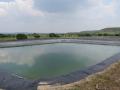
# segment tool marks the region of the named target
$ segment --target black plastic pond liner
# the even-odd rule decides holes
[[[7,90],[37,90],[37,86],[38,82],[34,81],[26,80],[22,78],[20,78],[16,76],[14,76],[9,73],[5,72],[1,70],[0,73],[0,88]]]

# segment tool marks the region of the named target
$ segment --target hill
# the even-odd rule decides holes
[[[88,31],[84,31],[80,32],[80,35],[85,35],[90,34],[92,36],[120,36],[120,27],[116,27],[112,28],[105,28],[100,30]]]
[[[115,27],[113,28],[105,28],[99,31],[106,32],[120,32],[120,27]]]

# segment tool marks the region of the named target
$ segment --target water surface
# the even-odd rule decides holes
[[[94,65],[120,52],[120,47],[116,46],[110,46],[98,45],[80,44],[75,44],[71,43],[67,44],[68,43],[60,43],[58,44],[48,44],[44,45],[28,46],[23,47],[5,48],[0,48],[0,69],[4,70],[8,72],[13,73],[26,78],[31,79],[35,79],[49,77],[53,77],[67,74],[71,72],[73,72],[77,70],[83,69],[89,66]]]

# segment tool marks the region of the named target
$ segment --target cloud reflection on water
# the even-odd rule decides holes
[[[19,47],[21,48],[17,48],[11,49],[13,48],[7,49],[1,49],[0,52],[0,64],[1,64],[5,63],[3,64],[8,63],[13,63],[19,65],[24,65],[25,64],[30,66],[34,64],[35,63],[35,59],[34,58],[43,54],[44,50],[45,49],[39,48],[40,49],[33,48],[35,49],[30,49],[30,47],[28,48],[23,48]]]

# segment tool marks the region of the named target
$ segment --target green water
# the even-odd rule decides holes
[[[83,69],[89,66],[94,65],[111,56],[120,52],[120,47],[114,46],[95,45],[83,44],[74,44],[60,43],[58,44],[50,44],[34,46],[19,47],[9,48],[1,48],[0,51],[0,69],[10,72],[29,79],[35,79],[49,77],[53,77],[67,74],[71,72],[73,72],[77,70]]]

